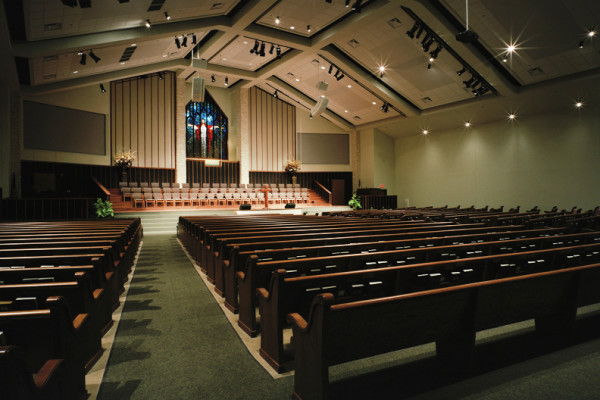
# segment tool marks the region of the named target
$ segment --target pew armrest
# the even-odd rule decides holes
[[[45,387],[49,382],[58,372],[62,365],[63,359],[52,359],[45,362],[38,372],[34,376],[34,383],[37,388],[41,389]]]
[[[298,328],[302,332],[306,331],[308,324],[304,318],[298,313],[292,313],[287,315],[287,321],[294,326]]]
[[[78,314],[73,321],[73,326],[75,330],[75,331],[79,331],[81,328],[85,323],[88,318],[88,314]]]

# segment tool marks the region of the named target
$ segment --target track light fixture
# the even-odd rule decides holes
[[[421,36],[424,30],[424,26],[422,25],[420,25],[415,37],[417,38],[415,39],[419,39]]]
[[[350,3],[350,0],[345,0],[345,7],[349,7]]]
[[[89,53],[89,57],[93,60],[94,60],[95,63],[98,63],[101,59],[97,56],[94,54],[93,50],[90,50]]]
[[[462,66],[464,67],[460,70],[456,72],[458,76],[461,76],[465,71],[466,73],[466,67]]]
[[[179,49],[181,48],[181,44],[179,38],[175,37],[175,39],[174,40],[177,47]]]
[[[151,27],[151,23],[149,19],[146,19],[145,24],[146,28],[150,28]]]
[[[213,84],[216,80],[215,75],[211,75],[211,82],[213,82]]]
[[[436,49],[430,52],[430,56],[434,59],[436,59],[441,51],[443,50],[443,46],[442,45],[438,43]]]
[[[427,67],[428,70],[431,70],[432,66],[432,63],[430,62]]]
[[[362,4],[362,0],[356,0],[352,7],[352,11],[356,11],[354,12],[359,13],[361,12]]]
[[[86,54],[82,52],[80,56],[81,56],[81,58],[79,63],[82,65],[86,65],[86,58],[87,58]]]
[[[225,77],[224,85],[227,86],[228,86],[228,77]]]
[[[584,47],[584,41],[580,41],[579,44],[579,46],[578,46],[580,49]]]
[[[278,97],[278,90],[276,89],[273,95],[273,97],[277,99]]]
[[[425,45],[429,40],[431,36],[430,35],[428,31],[425,36],[422,40],[421,42],[421,46],[424,48]]]
[[[466,88],[470,88],[476,80],[476,77],[474,76],[472,76],[469,80],[465,81],[463,81],[463,84],[465,84]]]
[[[341,71],[338,69],[340,68],[338,68],[335,73],[334,76],[336,78],[338,78],[338,74],[339,75]],[[330,68],[330,72],[328,73],[331,73],[331,65]]]
[[[187,36],[184,36],[181,42],[181,44],[183,47],[187,47]]]
[[[158,73],[159,80],[163,80],[164,78],[164,72],[160,71]]]
[[[275,22],[278,26],[279,25],[281,21],[280,20],[279,16],[277,16],[275,20]]]
[[[103,84],[101,82],[99,86],[100,86],[101,93],[106,93],[106,90]]]
[[[405,33],[412,39],[416,38],[415,37],[415,34],[417,30],[419,27],[419,23],[417,22],[415,22],[412,28],[408,31]]]
[[[165,11],[164,14],[167,21],[170,21],[171,20],[171,16],[168,14],[169,13]]]
[[[195,34],[193,34],[192,37],[192,44],[195,45],[197,44],[197,38]]]
[[[423,51],[425,52],[429,52],[429,50],[432,44],[433,44],[435,40],[432,36],[427,43],[423,46]]]
[[[384,102],[380,109],[382,112],[387,113],[389,110],[389,104],[385,102]]]
[[[274,51],[274,44],[271,44],[270,48],[269,53],[270,54],[272,55]]]
[[[258,54],[259,46],[260,45],[258,40],[255,40],[255,42],[254,46],[250,51],[251,54],[256,54],[254,53]]]
[[[279,59],[281,58],[281,49],[279,45],[278,45],[276,49],[276,58]]]
[[[332,72],[333,64],[330,64],[330,66],[328,70],[328,73],[331,74]],[[337,76],[337,73],[336,74]]]
[[[260,50],[258,54],[262,57],[265,57],[265,42],[263,41],[260,47]]]
[[[385,70],[385,66],[381,65],[378,69],[380,78],[384,78],[383,77]]]
[[[310,33],[311,33],[312,30],[311,25],[307,25],[307,32]]]
[[[336,80],[339,81],[344,78],[345,75],[341,72],[340,72],[339,76],[336,77]]]

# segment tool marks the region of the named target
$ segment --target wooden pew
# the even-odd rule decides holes
[[[0,346],[0,384],[3,398],[14,400],[59,400],[68,398],[69,394],[65,389],[68,385],[65,375],[64,359],[48,359],[40,368],[36,373],[32,373],[17,346]]]
[[[382,268],[349,270],[342,272],[308,276],[295,276],[282,269],[275,273],[268,288],[258,288],[261,320],[261,348],[260,353],[271,366],[281,372],[284,361],[283,329],[286,313],[297,312],[307,318],[308,307],[316,294],[323,292],[332,292],[336,297],[336,301],[343,302],[367,298],[389,296],[427,289],[464,284],[476,281],[490,280],[512,275],[521,275],[570,266],[600,261],[600,243],[592,244],[553,248],[542,250],[490,255],[480,257],[464,258],[439,262],[418,261],[411,265]],[[473,248],[485,246],[493,249],[494,243],[488,244],[468,245]],[[427,251],[431,249],[417,249],[416,251]]]
[[[600,263],[444,288],[334,305],[334,296],[329,293],[317,295],[311,307],[310,315],[307,320],[297,313],[288,314],[288,318],[293,327],[296,366],[293,398],[305,400],[327,399],[330,394],[328,372],[329,366],[435,341],[438,357],[451,368],[468,369],[475,351],[475,332],[534,318],[539,333],[553,337],[561,344],[567,341],[575,319],[577,307],[600,302]]]
[[[85,384],[85,372],[83,355],[89,353],[90,339],[87,335],[88,324],[87,315],[81,314],[73,318],[68,308],[60,297],[52,297],[47,299],[45,307],[37,310],[10,311],[0,312],[0,329],[6,336],[7,344],[19,346],[24,351],[24,358],[30,371],[39,371],[49,359],[62,359],[65,370],[65,389],[68,394],[64,399],[82,399],[86,393]]]

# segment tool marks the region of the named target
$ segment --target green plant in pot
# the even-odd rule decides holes
[[[114,213],[111,202],[107,200],[102,200],[101,198],[97,198],[96,203],[95,201],[94,205],[96,212],[96,216],[99,218],[105,218],[114,217]]]
[[[349,201],[348,204],[353,210],[361,209],[362,208],[359,197],[355,193]]]

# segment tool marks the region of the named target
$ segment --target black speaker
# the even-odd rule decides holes
[[[242,205],[241,203],[239,209],[242,210],[251,210],[251,204],[249,204],[243,203]]]
[[[291,208],[295,208],[295,205],[297,204],[293,203],[287,203],[285,206],[286,209]]]

